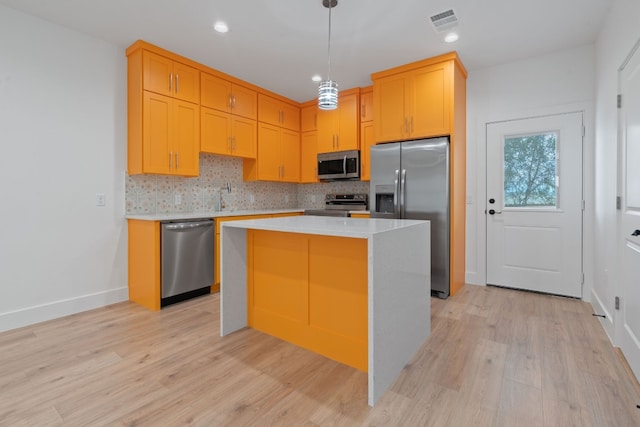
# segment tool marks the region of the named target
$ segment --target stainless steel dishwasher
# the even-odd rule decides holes
[[[214,282],[214,224],[212,219],[198,219],[198,220],[161,222],[161,306],[167,305],[205,294],[210,293],[210,287]]]

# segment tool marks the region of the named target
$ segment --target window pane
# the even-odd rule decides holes
[[[545,133],[525,136],[506,137],[504,143],[504,207],[530,207],[534,208],[547,207],[557,207],[556,173],[557,165],[556,159],[557,143],[557,133]]]

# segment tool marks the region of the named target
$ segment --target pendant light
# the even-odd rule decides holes
[[[338,104],[338,86],[337,82],[331,80],[331,9],[337,6],[337,0],[322,0],[323,6],[329,9],[329,20],[328,43],[328,72],[327,79],[319,83],[318,96],[318,108],[324,110],[333,110],[337,108]]]

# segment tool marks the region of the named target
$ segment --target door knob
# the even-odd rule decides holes
[[[489,201],[490,204],[494,204],[495,203],[495,199],[494,198],[490,198]]]
[[[493,209],[491,209],[488,211],[490,215],[498,214],[502,214],[502,212],[496,211]]]
[[[633,236],[640,236],[640,230],[638,229],[637,229],[630,235]]]

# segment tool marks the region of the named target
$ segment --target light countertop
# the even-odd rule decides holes
[[[383,233],[406,228],[424,223],[428,221],[396,219],[341,218],[337,217],[312,216],[294,216],[288,217],[261,219],[226,222],[222,224],[223,229],[228,227],[297,233],[359,238],[369,238],[377,234]]]
[[[162,221],[169,221],[208,218],[236,216],[257,215],[279,214],[303,212],[305,209],[274,209],[270,210],[247,210],[225,211],[215,211],[191,213],[150,214],[140,214],[126,215],[125,218],[135,220]]]

